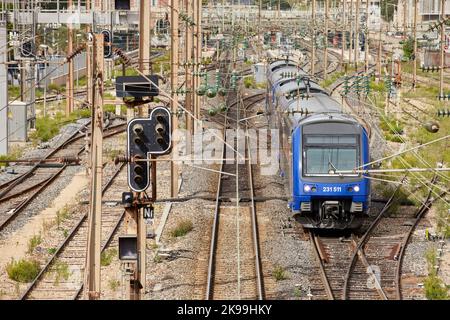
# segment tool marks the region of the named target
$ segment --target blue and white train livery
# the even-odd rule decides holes
[[[281,164],[284,171],[289,174],[291,200],[289,206],[296,220],[306,228],[319,229],[355,229],[359,227],[367,215],[370,199],[370,182],[363,174],[355,173],[347,174],[335,173],[341,171],[350,171],[356,168],[365,168],[365,164],[370,162],[369,155],[369,140],[366,128],[353,116],[343,113],[342,105],[334,99],[318,84],[312,80],[292,61],[278,60],[268,66],[268,107],[272,109],[272,119],[283,131]],[[297,74],[290,78],[285,78],[291,74],[295,67]]]

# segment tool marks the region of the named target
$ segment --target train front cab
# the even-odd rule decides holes
[[[367,215],[370,191],[369,181],[359,174],[345,175],[330,174],[334,170],[349,170],[369,162],[369,151],[367,134],[364,128],[355,122],[348,123],[344,122],[331,122],[327,121],[302,125],[295,128],[292,137],[292,169],[291,173],[292,185],[292,199],[290,206],[296,220],[306,228],[319,229],[358,229]]]

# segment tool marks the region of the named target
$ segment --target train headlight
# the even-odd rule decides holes
[[[311,190],[311,186],[307,185],[304,185],[304,192],[310,192]]]
[[[356,186],[353,187],[353,189],[355,192],[359,192],[360,191],[360,187],[356,185]]]

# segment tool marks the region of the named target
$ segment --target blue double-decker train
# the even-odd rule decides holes
[[[370,199],[370,183],[364,174],[352,173],[354,169],[365,168],[365,164],[370,162],[368,129],[356,118],[343,112],[343,106],[329,95],[327,91],[307,76],[295,62],[288,60],[278,60],[269,64],[267,72],[268,82],[268,99],[267,108],[271,109],[272,122],[282,129],[281,166],[290,182],[290,199],[289,206],[296,220],[306,228],[317,229],[335,229],[342,230],[359,228],[367,215]]]

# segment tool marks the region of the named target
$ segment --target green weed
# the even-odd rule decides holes
[[[183,220],[179,222],[178,223],[174,229],[172,229],[170,233],[172,237],[180,237],[185,235],[193,229],[193,223],[189,220]]]
[[[113,248],[109,248],[111,249],[104,250],[101,254],[101,266],[109,266],[111,263],[114,257],[118,255],[117,249]]]
[[[28,247],[27,252],[28,254],[32,254],[37,246],[42,243],[42,238],[40,234],[36,235],[35,235],[29,239],[27,246]]]
[[[40,271],[40,265],[37,260],[33,260],[21,259],[16,261],[12,258],[11,262],[6,265],[6,271],[9,278],[15,281],[23,283],[27,283],[35,279]]]

